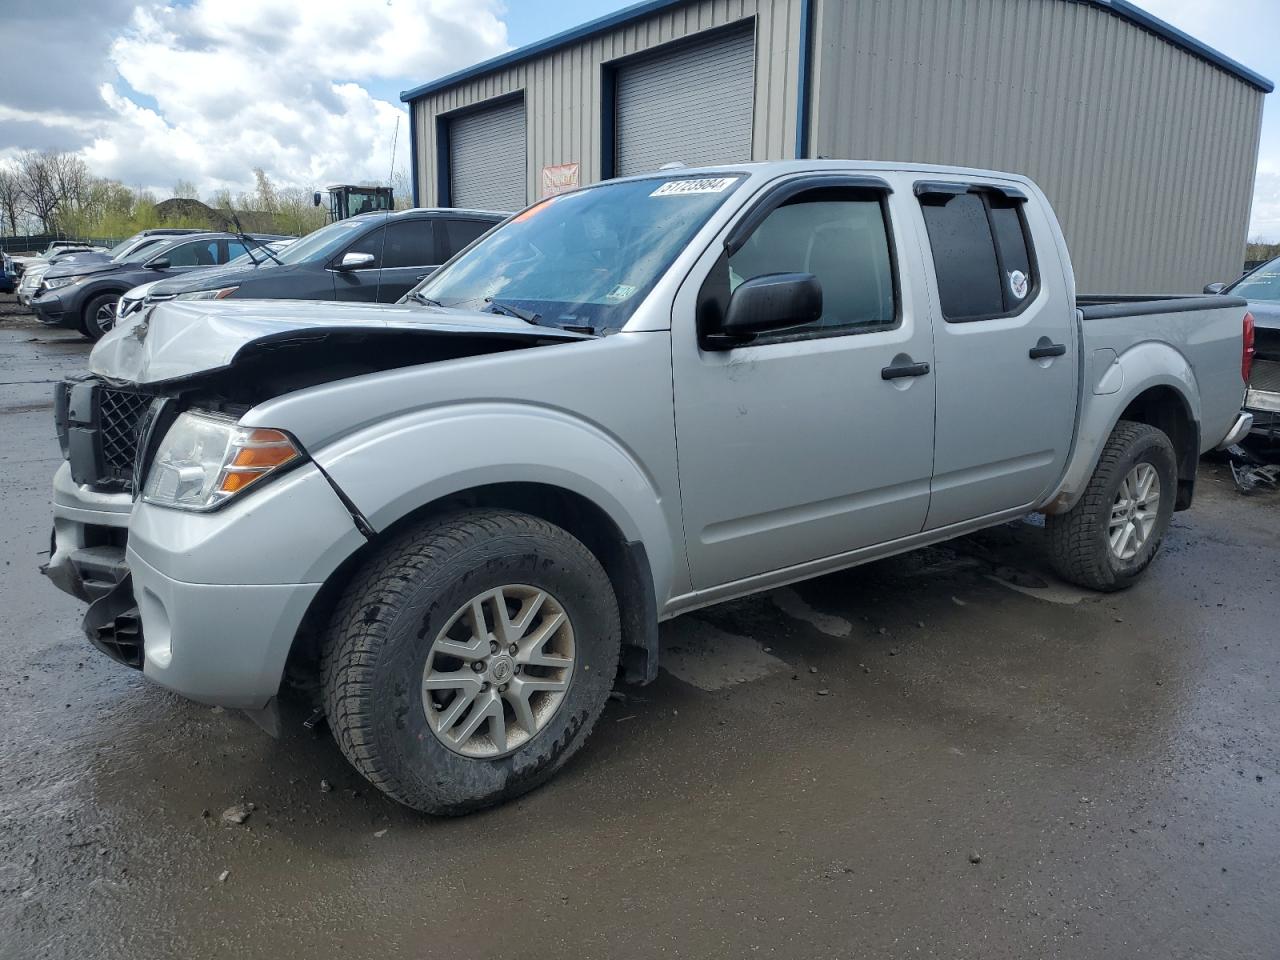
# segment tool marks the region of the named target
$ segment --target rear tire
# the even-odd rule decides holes
[[[485,510],[435,517],[398,535],[374,554],[354,576],[333,616],[322,654],[322,685],[327,718],[343,755],[374,785],[405,805],[430,814],[457,816],[524,794],[549,779],[580,747],[605,706],[615,676],[620,648],[620,621],[615,595],[605,571],[583,544],[559,527],[524,513]]]
[[[1082,498],[1068,513],[1046,517],[1051,563],[1059,575],[1074,584],[1110,593],[1130,586],[1152,562],[1170,523],[1177,490],[1176,453],[1167,435],[1152,425],[1121,420],[1112,432]]]
[[[114,325],[117,304],[120,298],[119,294],[111,293],[96,296],[90,299],[83,310],[80,327],[82,333],[94,341],[101,339]]]

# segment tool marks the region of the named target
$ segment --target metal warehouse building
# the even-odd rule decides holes
[[[1241,272],[1265,96],[1272,83],[1123,0],[650,0],[401,94],[410,105],[414,199],[421,205],[517,209],[549,193],[614,177],[650,171],[672,161],[696,164],[802,157],[829,157],[961,164],[1025,173],[1039,182],[1054,203],[1071,246],[1080,290],[1111,293],[1188,292]]]

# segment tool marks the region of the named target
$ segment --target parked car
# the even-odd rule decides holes
[[[350,217],[327,225],[306,236],[276,258],[175,278],[156,285],[148,294],[152,302],[169,299],[287,299],[395,302],[441,264],[510,214],[490,211],[451,209],[414,209],[397,212],[377,212]]]
[[[70,251],[56,254],[49,259],[51,263],[64,263],[73,262],[81,264],[123,259],[140,250],[169,238],[205,232],[205,230],[190,228],[150,228],[138,232],[110,248],[95,248],[90,250]]]
[[[7,293],[11,293],[15,292],[17,283],[17,278],[15,269],[10,257],[6,254],[0,253],[0,292]]]
[[[16,289],[17,299],[24,306],[29,306],[39,288],[45,273],[52,266],[49,262],[37,259],[26,263]]]
[[[91,642],[165,687],[202,702],[246,709],[269,727],[285,675],[321,692],[322,709],[343,753],[379,789],[418,810],[457,814],[516,796],[546,780],[585,741],[616,679],[645,683],[657,674],[659,621],[717,602],[897,553],[1042,511],[1052,563],[1067,580],[1103,591],[1128,587],[1152,563],[1174,511],[1191,506],[1199,454],[1243,435],[1245,301],[1231,296],[1105,301],[1077,296],[1063,235],[1043,193],[1024,176],[950,167],[805,160],[679,171],[605,182],[535,204],[467,248],[398,304],[172,300],[122,324],[93,349],[89,376],[62,384],[56,394],[57,427],[67,459],[54,476],[54,551],[44,571],[60,588],[92,602],[84,623]]]
[[[1268,440],[1280,440],[1280,257],[1265,262],[1243,277],[1229,284],[1215,283],[1206,287],[1204,292],[1246,298],[1254,322],[1254,353],[1245,406],[1253,415],[1253,433]]]
[[[115,323],[143,309],[151,290],[161,283],[170,282],[163,280],[151,280],[129,290],[120,297],[117,303]],[[260,248],[257,252],[248,251],[226,264],[226,268],[236,268],[242,266],[273,262]],[[294,238],[280,240],[273,240],[261,245],[268,252],[278,254],[292,244],[298,241]],[[193,271],[189,276],[195,276],[200,271]],[[222,269],[217,267],[204,268],[211,270]]]
[[[117,301],[121,295],[146,280],[172,277],[202,267],[224,264],[247,251],[246,241],[261,244],[281,237],[258,234],[242,239],[233,234],[206,232],[167,238],[128,255],[123,260],[81,265],[52,266],[45,272],[39,292],[30,302],[38,318],[46,324],[77,329],[92,339],[98,339],[114,323]]]

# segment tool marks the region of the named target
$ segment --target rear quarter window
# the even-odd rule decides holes
[[[943,318],[949,322],[969,322],[1015,315],[1034,299],[1038,284],[1034,252],[1026,226],[1022,200],[991,191],[972,191],[964,193],[921,193],[920,201],[931,249]]]

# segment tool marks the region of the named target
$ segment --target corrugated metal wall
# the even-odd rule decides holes
[[[778,159],[793,156],[795,142],[801,0],[698,0],[574,45],[413,101],[418,138],[419,201],[426,206],[436,203],[435,117],[523,89],[528,110],[528,198],[538,198],[542,166],[578,162],[582,184],[599,181],[601,157],[601,65],[704,30],[755,16],[757,56],[753,113],[752,160]]]
[[[816,22],[812,154],[830,157],[909,160],[991,167],[1028,174],[1044,188],[1054,204],[1071,247],[1080,291],[1113,293],[1198,292],[1206,282],[1238,276],[1242,265],[1261,123],[1262,92],[1160,38],[1099,9],[1065,0],[821,0]]]

